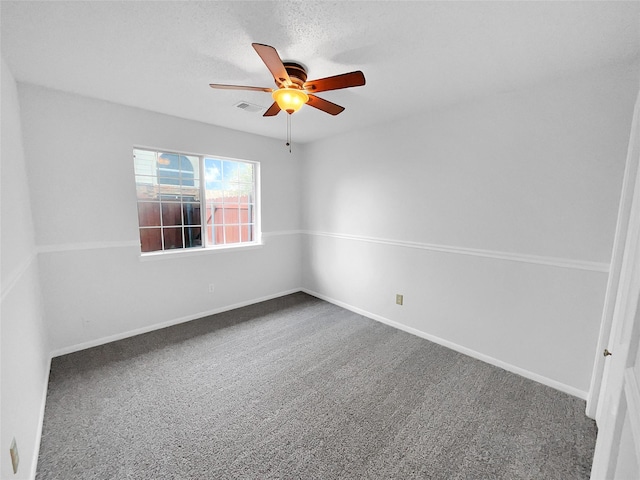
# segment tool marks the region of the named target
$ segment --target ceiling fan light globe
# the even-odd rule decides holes
[[[291,114],[299,110],[309,99],[308,95],[304,91],[293,88],[280,88],[272,93],[273,98],[281,109]]]

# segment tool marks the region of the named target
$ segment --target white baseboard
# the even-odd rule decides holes
[[[269,300],[301,291],[300,287],[290,290],[234,304],[221,307],[207,311],[200,312],[175,319],[124,332],[101,338],[61,348],[51,352],[51,357],[55,357],[94,347],[126,338],[146,333],[179,324],[216,314],[254,304]]]
[[[182,317],[168,321],[89,341],[56,350],[51,353],[51,357],[63,355],[90,348],[126,338],[164,328],[193,320],[287,295],[301,291],[371,319],[433,342],[474,358],[571,395],[586,401],[588,393],[584,391],[530,371],[521,368],[439,337],[427,333],[335,299],[305,288],[297,288],[266,296]]]
[[[301,291],[371,319],[425,339],[476,359],[503,369],[581,399],[585,401],[589,393],[576,388],[527,370],[518,367],[455,343],[402,324],[335,299],[326,296],[316,292],[303,288]]]

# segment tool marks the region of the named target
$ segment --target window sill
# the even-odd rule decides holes
[[[150,261],[179,258],[220,253],[236,252],[263,248],[264,242],[254,242],[252,243],[199,248],[180,249],[143,253],[140,256],[140,261]]]

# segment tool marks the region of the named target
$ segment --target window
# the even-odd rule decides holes
[[[133,149],[141,249],[142,253],[181,249],[203,248],[223,245],[256,243],[258,227],[257,218],[257,191],[258,163],[226,159],[216,157],[139,149]]]

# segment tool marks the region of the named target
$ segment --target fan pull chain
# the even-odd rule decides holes
[[[291,145],[291,114],[287,114],[287,141],[286,146],[290,147],[289,148],[289,152],[291,153],[292,152]]]

